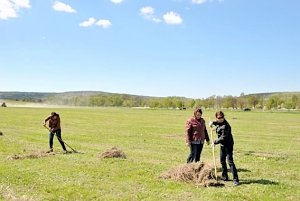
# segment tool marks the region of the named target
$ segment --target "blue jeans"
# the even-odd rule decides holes
[[[191,143],[190,148],[190,153],[187,159],[187,163],[190,163],[194,161],[196,162],[200,161],[200,156],[203,148],[203,144],[199,143],[201,144],[195,144]]]
[[[57,138],[61,145],[64,151],[65,150],[66,152],[66,148],[63,141],[62,142],[61,133],[61,129],[59,129],[53,132],[50,132],[49,135],[49,143],[50,149],[53,149],[53,140],[55,133],[57,137]]]

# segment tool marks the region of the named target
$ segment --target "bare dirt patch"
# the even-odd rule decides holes
[[[214,175],[214,169],[212,165],[208,164],[206,164],[202,162],[203,163],[191,163],[178,166],[173,168],[166,172],[161,174],[159,178],[167,179],[171,179],[172,180],[196,184],[198,186],[210,187],[212,186],[217,187],[224,186],[224,183],[217,181]]]

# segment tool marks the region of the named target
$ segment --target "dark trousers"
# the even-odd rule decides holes
[[[233,145],[226,146],[222,145],[221,147],[220,145],[220,160],[222,167],[222,176],[224,179],[228,179],[228,172],[227,168],[226,159],[227,158],[230,169],[233,175],[233,180],[235,181],[239,181],[236,167],[233,160]]]
[[[203,148],[203,144],[192,144],[191,142],[190,149],[190,153],[187,159],[187,163],[190,163],[194,161],[196,162],[200,161],[200,156]]]
[[[55,133],[57,137],[57,138],[61,145],[64,151],[65,149],[66,151],[66,148],[63,141],[62,142],[61,133],[61,129],[59,129],[53,132],[50,132],[49,135],[49,145],[51,150],[53,147],[53,140]]]

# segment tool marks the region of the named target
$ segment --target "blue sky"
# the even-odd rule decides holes
[[[300,91],[300,0],[271,0],[267,1],[255,0],[248,1],[244,0],[92,0],[86,1],[64,0],[60,1],[46,0],[0,0],[0,91],[56,92],[75,91],[99,91],[154,96],[181,96],[195,98],[204,98],[214,95],[230,95],[239,96],[242,92],[246,94],[252,93],[286,91]]]

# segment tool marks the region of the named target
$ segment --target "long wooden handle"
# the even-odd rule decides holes
[[[215,172],[214,170],[215,174],[215,177],[217,181],[217,171],[216,164],[215,151],[215,147],[213,144],[212,148],[213,156],[214,168]],[[210,131],[211,139],[212,143],[214,143],[213,136],[213,131],[211,127],[210,126]],[[209,122],[211,122],[211,120],[209,117]]]

